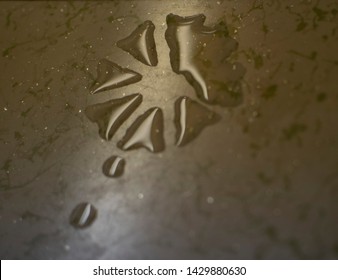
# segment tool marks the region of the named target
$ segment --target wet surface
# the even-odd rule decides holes
[[[176,137],[176,146],[182,146],[188,143],[198,136],[202,131],[206,127],[215,123],[219,121],[220,119],[219,115],[187,97],[181,97],[175,101],[175,115]]]
[[[201,14],[187,17],[183,17],[169,13],[166,20],[168,27],[165,34],[166,40],[170,49],[170,58],[173,71],[179,74],[183,74],[187,80],[194,88],[198,97],[204,101],[212,104],[216,104],[224,106],[235,106],[240,104],[242,100],[241,81],[245,71],[242,65],[238,63],[231,64],[226,60],[237,47],[237,42],[229,36],[228,30],[225,22],[221,22],[214,27],[205,27],[204,23],[206,19],[205,15]]]
[[[332,259],[338,258],[338,184],[338,132],[335,128],[337,123],[338,86],[335,81],[338,74],[337,34],[338,8],[336,1],[199,1],[156,1],[0,2],[1,29],[0,126],[1,151],[0,190],[0,258],[5,259],[69,259],[159,258],[226,259],[230,258],[299,259],[315,258]]]
[[[97,71],[98,73],[94,88],[92,92],[94,94],[99,92],[121,87],[140,81],[143,77],[138,73],[127,68],[123,68],[115,63],[105,59],[103,59],[99,62]]]

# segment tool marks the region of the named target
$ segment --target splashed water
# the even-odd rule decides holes
[[[136,119],[136,120],[127,131],[126,134],[120,142],[119,140],[118,147],[124,150],[128,150],[135,149],[143,147],[152,152],[156,153],[164,150],[165,145],[163,135],[163,114],[161,108],[155,107],[148,110],[143,114]]]
[[[85,110],[85,113],[89,120],[98,124],[99,130],[99,134],[102,138],[106,140],[110,140],[118,129],[126,119],[128,119],[130,116],[142,102],[142,94],[134,94],[122,98],[109,100],[109,101],[88,106]]]
[[[170,13],[167,17],[167,23],[168,27],[165,34],[166,41],[170,49],[170,60],[173,71],[178,74],[183,74],[186,79],[193,87],[197,95],[201,100],[210,104],[218,104],[222,106],[235,106],[241,103],[242,99],[241,79],[245,72],[244,67],[239,64],[232,64],[226,61],[230,55],[237,47],[237,42],[228,35],[226,25],[222,22],[213,27],[207,27],[203,25],[206,17],[201,14],[188,17],[181,17]]]
[[[198,136],[202,131],[206,127],[210,125],[214,124],[220,120],[220,116],[202,105],[194,101],[187,97],[181,97],[176,100],[175,105],[175,118],[174,120],[176,128],[176,146],[183,146],[190,142]]]
[[[128,37],[117,42],[117,46],[125,51],[129,53],[135,58],[141,62],[149,66],[156,66],[158,63],[156,47],[154,37],[154,33],[155,27],[153,23],[148,20],[143,23],[136,28]]]
[[[168,28],[165,33],[165,38],[170,50],[169,56],[172,69],[176,74],[183,74],[186,79],[193,87],[199,99],[208,104],[226,106],[238,106],[242,101],[242,90],[241,83],[245,70],[241,64],[230,63],[228,58],[237,47],[237,42],[229,36],[226,24],[221,22],[212,27],[204,26],[206,16],[202,14],[185,17],[169,14],[166,19]],[[119,148],[126,151],[134,149],[143,148],[155,153],[165,150],[165,143],[163,133],[163,111],[157,107],[153,107],[137,118],[127,130],[123,138],[116,144]],[[220,116],[206,107],[184,96],[178,98],[175,103],[176,146],[184,146],[194,140],[206,127],[214,124],[220,120]],[[110,140],[122,123],[128,119],[142,101],[142,96],[138,93],[123,98],[110,100],[106,102],[88,106],[85,111],[87,117],[98,125],[101,138]],[[154,37],[155,25],[148,20],[141,24],[128,36],[118,41],[116,46],[127,52],[141,62],[149,66],[156,66],[158,62],[156,47]],[[103,58],[98,65],[98,77],[93,93],[116,88],[140,81],[143,76],[133,71],[122,67]],[[102,167],[103,173],[109,177],[117,177],[122,175],[125,164],[125,160],[115,155],[106,160]]]

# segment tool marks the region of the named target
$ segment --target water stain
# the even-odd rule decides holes
[[[116,156],[111,156],[105,161],[102,167],[102,170],[103,174],[107,176],[107,177],[114,178],[122,176],[124,172],[125,162],[125,161],[122,157]]]
[[[136,59],[145,64],[149,66],[157,66],[158,62],[156,47],[154,38],[154,34],[155,26],[151,21],[147,20],[142,24],[137,27],[129,36],[117,42],[117,46],[132,55]]]
[[[212,27],[206,27],[204,24],[206,17],[202,14],[187,17],[183,17],[173,14],[169,14],[166,19],[168,27],[165,33],[165,37],[170,50],[170,60],[173,71],[178,74],[183,74],[186,79],[193,87],[197,95],[201,100],[210,104],[218,104],[222,106],[234,106],[239,105],[242,101],[242,91],[241,80],[245,73],[244,67],[238,63],[233,64],[227,61],[231,53],[237,49],[237,42],[229,36],[226,24],[222,22]]]
[[[176,146],[183,146],[195,139],[202,131],[206,127],[214,124],[220,120],[220,116],[216,113],[210,110],[197,102],[194,101],[187,97],[181,97],[176,100],[175,105],[175,117],[174,121],[176,128]]]
[[[103,59],[99,61],[97,69],[97,79],[93,87],[92,94],[125,86],[139,81],[142,79],[142,75],[138,73],[127,68],[123,68],[117,64],[106,59]]]
[[[99,129],[99,135],[105,140],[110,140],[113,136],[117,130],[130,116],[142,102],[142,94],[133,94],[131,95],[117,99],[113,99],[103,103],[99,103],[89,106],[85,109],[85,113],[89,120],[97,124]]]
[[[85,228],[91,225],[95,220],[97,216],[97,210],[92,204],[85,202],[78,204],[73,210],[70,216],[69,223],[76,228]]]
[[[163,114],[161,109],[157,107],[153,107],[146,111],[145,113],[138,117],[128,130],[122,140],[118,142],[118,147],[124,150],[130,150],[139,148],[143,147],[152,152],[156,153],[164,150],[165,145],[163,135]]]

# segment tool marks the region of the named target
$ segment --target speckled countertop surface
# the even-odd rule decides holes
[[[0,259],[248,259],[252,258],[275,259],[338,258],[338,51],[338,1],[234,1],[120,1],[106,2],[0,1],[0,140]],[[184,147],[175,147],[174,102],[183,95],[199,102],[192,86],[182,76],[173,72],[169,61],[169,49],[164,36],[167,27],[166,16],[171,13],[186,17],[204,13],[207,27],[221,21],[226,22],[229,34],[238,45],[227,59],[228,63],[239,63],[246,71],[241,80],[243,100],[236,107],[206,106],[220,116],[220,121],[203,129],[200,135]],[[156,154],[143,149],[122,152],[116,145],[135,118],[154,105],[163,109],[165,150]],[[119,129],[110,142],[99,138],[97,126],[88,120],[84,112],[87,106],[127,95],[141,92],[144,101]],[[159,64],[155,68],[144,65],[116,46],[116,42],[124,38],[147,19],[155,24],[155,39]],[[90,95],[90,88],[95,78],[98,61],[104,58],[140,73],[143,77],[140,82],[94,95]],[[90,202],[97,210],[97,217],[90,226],[83,229],[74,228],[69,222],[70,213],[80,202]],[[102,172],[102,163],[112,155],[122,156],[126,162],[124,174],[118,178],[108,178]]]

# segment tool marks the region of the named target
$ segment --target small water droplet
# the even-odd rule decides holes
[[[154,153],[159,152],[164,150],[165,145],[163,135],[163,114],[161,109],[157,107],[148,109],[145,113],[138,117],[128,130],[122,140],[118,142],[118,147],[124,150],[128,150],[135,149],[143,147]]]
[[[125,160],[122,158],[118,156],[112,156],[106,160],[103,165],[102,168],[103,173],[108,177],[112,178],[119,177],[123,174],[125,165]]]
[[[93,89],[92,94],[94,94],[102,91],[109,90],[125,86],[139,81],[143,78],[140,74],[127,68],[123,68],[117,64],[106,59],[102,59],[99,63],[97,69],[98,77]]]
[[[133,94],[122,98],[109,100],[109,101],[88,106],[85,110],[86,115],[90,121],[97,123],[99,130],[99,135],[105,140],[110,140],[113,136],[122,123],[127,120],[130,116],[142,102],[142,94]]]
[[[207,198],[207,203],[209,204],[213,204],[214,202],[214,198],[210,196],[208,197]]]
[[[183,146],[190,142],[198,136],[206,126],[214,124],[220,120],[220,116],[197,102],[194,101],[187,97],[181,97],[176,100],[175,105],[175,118],[174,120],[176,128],[176,146]]]
[[[85,228],[91,225],[95,220],[97,216],[97,210],[92,204],[85,202],[78,204],[73,210],[70,216],[69,223],[76,228]]]
[[[226,24],[222,22],[212,27],[207,27],[203,25],[205,21],[206,17],[202,14],[186,17],[181,17],[170,13],[167,17],[167,23],[168,27],[165,33],[165,37],[170,50],[170,60],[173,71],[178,74],[183,74],[186,79],[193,87],[198,97],[203,101],[212,104],[218,104],[222,106],[234,106],[239,105],[242,101],[242,93],[241,80],[245,72],[244,67],[238,63],[234,66],[227,60],[230,55],[237,47],[237,43],[233,38],[229,37]]]
[[[117,46],[125,51],[129,53],[135,58],[141,62],[147,65],[152,66],[157,66],[158,62],[156,47],[154,37],[154,32],[155,28],[154,24],[150,21],[146,21],[140,25],[127,37],[117,42]]]

